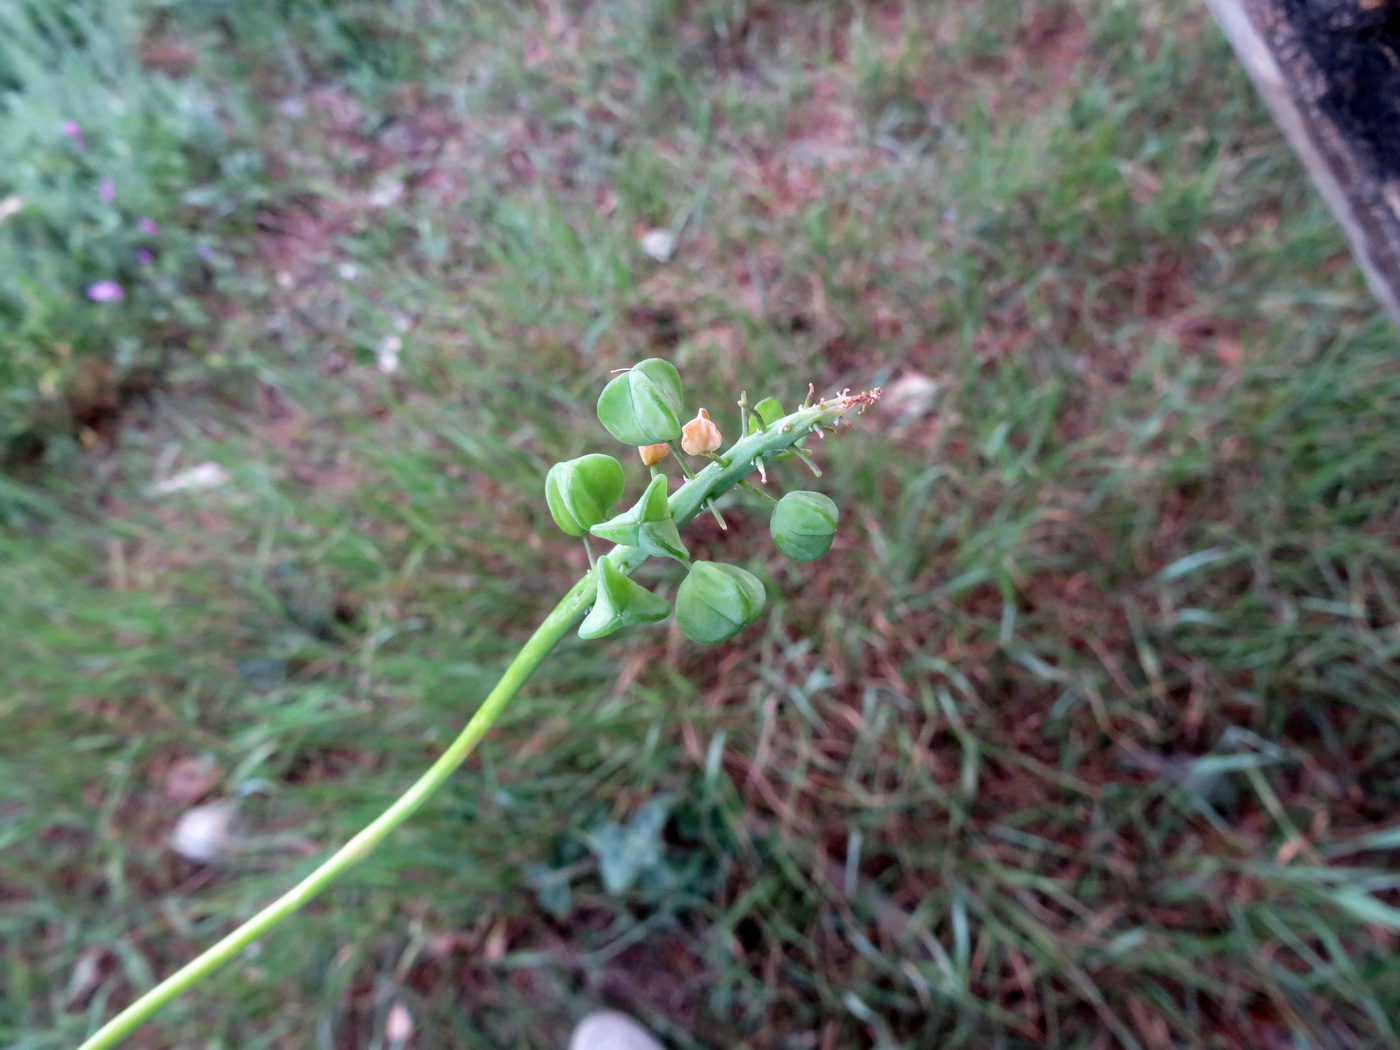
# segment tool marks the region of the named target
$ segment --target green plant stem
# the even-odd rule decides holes
[[[347,870],[365,858],[382,840],[417,810],[456,771],[496,721],[504,707],[561,639],[578,623],[597,594],[592,572],[575,585],[533,633],[457,738],[432,765],[401,797],[300,883],[119,1013],[82,1044],[80,1050],[101,1050],[112,1047],[171,1000],[205,978],[312,900]]]
[[[688,480],[692,480],[696,477],[684,456],[683,450],[677,441],[673,440],[668,443],[672,451],[674,457],[680,465],[683,473]]]
[[[746,479],[739,482],[739,486],[752,493],[760,497],[772,505],[776,506],[779,501],[770,494]]]
[[[456,739],[400,798],[296,886],[119,1013],[82,1044],[79,1050],[105,1050],[115,1045],[167,1003],[214,972],[263,935],[281,924],[367,855],[432,796],[458,768],[494,724],[507,703],[564,636],[579,623],[596,597],[596,566],[577,582],[534,632]],[[668,506],[678,526],[689,522],[711,500],[741,482],[762,458],[791,447],[814,427],[840,418],[850,409],[874,399],[837,399],[798,410],[761,432],[740,438],[724,457],[718,457],[669,497]],[[634,547],[617,546],[605,555],[622,572],[630,575],[648,556]]]

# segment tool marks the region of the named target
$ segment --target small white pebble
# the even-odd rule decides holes
[[[399,355],[403,346],[402,339],[395,335],[390,335],[381,340],[376,349],[377,364],[380,371],[387,374],[397,371],[399,367]]]
[[[390,1044],[402,1045],[413,1035],[415,1028],[411,1015],[405,1006],[400,1002],[395,1001],[391,1007],[386,1020],[385,1031],[385,1038]]]
[[[664,263],[669,261],[674,254],[677,242],[676,234],[669,229],[657,228],[648,231],[642,235],[639,242],[642,252],[655,261]]]
[[[152,495],[161,496],[180,492],[201,491],[221,486],[231,480],[231,476],[225,468],[215,462],[205,462],[189,468],[154,483],[149,490]]]
[[[369,193],[366,199],[368,204],[373,207],[382,209],[391,207],[401,199],[405,188],[401,180],[390,179],[381,182]]]
[[[181,816],[170,836],[170,847],[186,859],[199,863],[211,863],[224,857],[235,851],[237,843],[231,829],[233,820],[237,813],[237,802],[224,801],[192,807]]]

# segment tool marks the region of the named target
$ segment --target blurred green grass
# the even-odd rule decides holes
[[[64,426],[50,427],[46,470],[0,482],[1,706],[0,1040],[24,1048],[64,1047],[274,894],[383,807],[448,740],[532,625],[585,564],[549,524],[539,489],[553,460],[613,447],[591,412],[608,370],[659,352],[721,421],[734,398],[880,384],[903,393],[818,450],[844,524],[826,561],[798,568],[772,552],[758,503],[731,500],[729,534],[697,521],[691,550],[743,563],[769,580],[775,616],[721,650],[700,651],[668,629],[561,647],[450,790],[310,913],[142,1031],[138,1046],[385,1046],[389,1008],[406,1006],[420,1046],[561,1046],[571,1021],[601,1001],[637,1012],[678,1047],[1377,1047],[1396,1039],[1394,815],[1397,794],[1397,339],[1368,298],[1336,232],[1198,4],[716,2],[208,4],[133,5],[118,43],[138,62],[150,38],[196,56],[178,83],[231,109],[224,123],[257,147],[215,285],[187,293],[211,315],[203,339],[164,362],[165,385],[125,410],[114,446],[63,455]],[[265,847],[204,868],[173,855],[166,837],[190,802],[238,794]],[[221,487],[157,497],[152,484],[205,461],[230,472]],[[25,248],[76,287],[82,254],[60,238]],[[120,305],[134,338],[151,338],[171,294]],[[648,260],[637,238],[654,226],[679,229],[674,260]],[[631,871],[606,849],[622,840],[639,845]]]
[[[166,31],[161,5],[122,0],[109,4],[16,0],[0,9],[0,371],[0,459],[11,465],[35,460],[61,462],[76,436],[88,444],[110,437],[123,406],[141,397],[175,362],[210,356],[219,274],[228,267],[221,253],[227,238],[248,227],[253,206],[264,197],[260,153],[247,134],[241,96],[189,77],[196,55]]]

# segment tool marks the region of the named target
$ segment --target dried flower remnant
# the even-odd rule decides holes
[[[878,387],[858,394],[851,394],[849,388],[843,389],[839,394],[820,400],[819,405],[824,407],[830,402],[835,402],[837,408],[843,415],[853,409],[859,414],[863,414],[865,409],[879,401],[883,394],[883,388]]]
[[[682,427],[681,447],[688,455],[699,456],[718,450],[722,443],[722,436],[717,426],[712,422],[706,409],[700,408],[696,417]]]
[[[658,464],[670,454],[670,448],[666,443],[639,446],[638,451],[643,464],[649,467]]]

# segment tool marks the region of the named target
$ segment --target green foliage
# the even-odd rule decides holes
[[[127,0],[105,3],[16,0],[0,9],[0,446],[27,428],[59,432],[114,403],[137,376],[159,373],[176,350],[183,350],[210,330],[206,306],[194,296],[212,286],[222,230],[256,194],[261,161],[229,138],[230,107],[198,81],[175,78],[143,66],[139,53],[143,33],[152,27],[153,5]]]
[[[663,797],[650,800],[625,824],[609,823],[589,831],[586,836],[589,847],[598,857],[600,874],[604,888],[610,893],[622,894],[639,884],[662,890],[669,888],[671,872],[666,863],[662,833],[672,807],[671,799]]]
[[[563,6],[555,23],[518,3],[295,1],[273,5],[200,3],[201,55],[229,58],[220,100],[254,86],[266,100],[263,147],[297,167],[298,208],[335,219],[315,285],[288,290],[247,251],[222,352],[248,360],[258,383],[245,397],[181,372],[149,421],[37,489],[0,478],[0,884],[0,1045],[68,1050],[122,1003],[225,932],[400,791],[459,724],[540,614],[588,564],[548,521],[539,479],[553,459],[600,446],[592,401],[609,370],[657,353],[680,362],[689,388],[779,395],[878,382],[888,395],[853,439],[809,440],[842,509],[842,543],[819,563],[795,566],[762,535],[767,503],[736,489],[720,501],[728,533],[701,519],[685,534],[695,558],[741,563],[772,584],[771,625],[703,650],[666,626],[561,646],[442,796],[285,936],[274,936],[141,1035],[154,1046],[373,1045],[396,1002],[412,1014],[416,1046],[556,1048],[599,998],[640,1015],[679,1050],[718,1046],[995,1047],[1395,1046],[1400,965],[1386,932],[1395,901],[1400,595],[1397,348],[1321,205],[1199,2],[768,4],[614,2]],[[213,764],[203,802],[255,787],[245,815],[294,844],[194,866],[165,845],[189,798],[183,761]],[[231,472],[221,488],[153,497],[148,481],[209,460]],[[397,206],[346,216],[380,176],[356,152],[369,145],[407,187]],[[630,887],[603,884],[611,842],[640,824]],[[638,229],[679,229],[675,258],[660,265],[637,250]],[[808,484],[803,465],[767,463],[773,494]],[[399,371],[375,371],[374,348],[390,334],[403,339]],[[635,578],[661,594],[677,568],[653,559]],[[345,96],[362,108],[345,131],[331,117]]]

